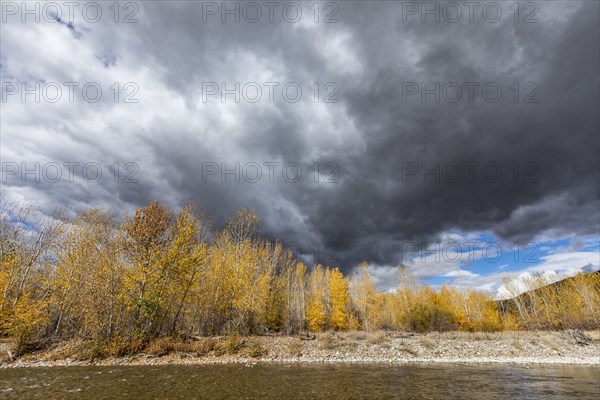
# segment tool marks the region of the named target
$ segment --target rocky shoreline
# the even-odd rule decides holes
[[[587,340],[583,343],[571,332],[530,332],[491,334],[470,334],[457,332],[421,335],[396,332],[374,332],[326,333],[311,337],[271,336],[258,336],[239,339],[237,346],[232,346],[229,338],[202,338],[185,342],[161,343],[148,347],[138,354],[122,357],[110,357],[85,358],[73,350],[82,344],[64,343],[47,350],[31,353],[15,360],[5,358],[0,361],[0,368],[71,366],[183,365],[242,364],[251,365],[263,363],[392,363],[396,364],[419,363],[486,364],[518,364],[522,365],[553,364],[600,366],[600,331],[585,332]]]

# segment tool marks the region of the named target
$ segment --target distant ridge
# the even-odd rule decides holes
[[[576,288],[576,280],[581,279],[582,276],[591,281],[596,281],[593,286],[597,293],[600,293],[600,270],[587,273],[583,272],[573,276],[565,278],[560,280],[538,288],[524,292],[514,297],[496,301],[499,311],[505,314],[511,314],[516,315],[529,312],[534,309],[537,299],[542,299],[542,303],[546,301],[546,298],[549,293],[559,296],[559,301],[562,294],[569,292],[564,289],[571,285]],[[544,304],[546,308],[549,305]]]

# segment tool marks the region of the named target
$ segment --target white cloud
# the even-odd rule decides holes
[[[469,271],[463,270],[453,270],[442,276],[446,277],[459,278],[472,277],[476,277],[481,275],[477,274],[476,274]]]

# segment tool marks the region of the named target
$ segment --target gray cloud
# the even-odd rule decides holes
[[[335,255],[345,269],[363,259],[382,265],[397,264],[399,243],[409,240],[428,243],[450,229],[493,232],[505,241],[526,242],[540,235],[597,235],[599,228],[599,39],[598,2],[539,2],[538,24],[513,23],[511,15],[494,24],[479,20],[474,23],[422,23],[414,18],[403,24],[401,4],[392,2],[340,2],[339,24],[314,24],[308,18],[299,23],[201,23],[201,4],[186,2],[141,2],[137,24],[114,24],[110,19],[96,24],[75,24],[77,39],[61,24],[3,24],[2,80],[26,80],[99,82],[106,91],[100,103],[81,102],[52,104],[8,101],[2,104],[2,161],[33,162],[60,161],[135,162],[139,167],[136,184],[115,183],[109,177],[95,184],[84,181],[53,183],[9,180],[2,187],[16,197],[37,201],[48,209],[62,204],[111,206],[121,211],[157,199],[176,207],[192,200],[221,223],[239,207],[255,208],[263,218],[263,234],[308,248],[312,242],[335,243]],[[302,100],[296,103],[281,101],[239,102],[202,101],[202,82],[298,82],[304,90]],[[304,177],[294,184],[279,177],[273,181],[223,183],[218,179],[203,180],[202,169],[205,163],[301,163]],[[404,99],[405,82],[447,83],[498,82],[504,93],[499,103],[484,102],[480,88],[474,102],[420,101],[419,95]],[[498,182],[450,182],[446,179],[421,183],[415,175],[403,181],[402,172],[408,164],[442,165],[472,163],[501,165],[503,176]],[[115,82],[136,82],[140,87],[138,104],[113,103],[109,87]],[[312,102],[312,83],[336,82],[339,103]],[[315,183],[310,166],[317,162],[321,168],[330,161],[339,166],[338,183]],[[539,87],[537,104],[514,103],[511,85],[520,83],[522,101],[526,83],[533,82]],[[520,165],[520,182],[514,182],[514,163]],[[525,163],[534,163],[536,170],[523,170]],[[537,182],[521,181],[532,176]]]

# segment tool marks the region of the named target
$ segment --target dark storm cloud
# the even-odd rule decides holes
[[[149,2],[141,3],[138,25],[127,27],[127,35],[120,40],[114,30],[99,24],[84,40],[93,40],[94,54],[111,53],[119,61],[112,70],[133,59],[141,70],[152,70],[152,79],[139,78],[141,89],[160,84],[185,103],[185,121],[160,112],[171,100],[140,102],[140,117],[153,122],[133,129],[116,126],[114,140],[101,144],[98,153],[108,161],[127,148],[140,167],[139,184],[108,189],[105,180],[96,188],[78,192],[80,202],[116,198],[124,205],[142,205],[156,198],[178,207],[191,200],[222,224],[228,215],[245,206],[261,213],[264,234],[287,243],[333,243],[338,260],[345,269],[364,259],[384,266],[398,263],[403,241],[430,242],[447,230],[490,231],[507,241],[526,242],[546,233],[556,237],[597,233],[599,228],[599,31],[598,2],[539,2],[538,24],[513,23],[511,14],[500,22],[422,23],[416,18],[404,24],[400,2],[340,2],[339,24],[284,23],[201,23],[200,4]],[[302,83],[309,99],[311,82],[335,82],[339,87],[339,104],[277,101],[268,105],[229,102],[201,103],[202,81],[262,82],[271,80]],[[262,163],[271,161],[304,163],[304,177],[298,182],[222,182],[218,179],[203,180],[203,163]],[[441,180],[422,183],[416,175],[404,180],[402,173],[409,164],[433,168],[435,164],[496,163],[502,167],[503,178],[493,184],[481,179],[481,167],[474,182]],[[479,82],[475,100],[433,102],[431,95],[423,103],[418,95],[403,98],[407,82],[425,82],[430,88],[437,82]],[[313,183],[308,167],[316,162],[322,166],[331,161],[339,166],[338,183]],[[496,81],[504,92],[498,104],[483,100],[480,86]],[[536,83],[538,103],[523,104],[526,83]],[[47,194],[55,203],[66,200],[73,194],[48,190]],[[510,86],[519,81],[521,101],[515,104]],[[67,160],[70,149],[61,149],[54,157]],[[513,178],[515,162],[521,170],[518,183]],[[534,170],[523,170],[523,165],[535,166]]]
[[[598,232],[599,139],[598,110],[598,5],[586,3],[557,31],[549,24],[539,23],[525,31],[514,30],[512,25],[486,31],[480,27],[470,33],[490,46],[483,51],[496,58],[494,70],[482,69],[471,62],[480,54],[469,57],[471,41],[459,34],[456,41],[424,31],[413,30],[414,40],[428,43],[426,53],[418,62],[419,71],[401,70],[385,63],[371,68],[373,79],[355,90],[348,91],[345,100],[356,123],[368,140],[367,151],[358,158],[344,160],[361,179],[345,183],[336,199],[331,199],[312,210],[314,224],[328,214],[328,223],[322,230],[324,236],[336,237],[348,250],[368,238],[363,248],[351,252],[354,261],[363,256],[365,249],[378,249],[379,234],[397,240],[431,240],[441,231],[453,228],[464,230],[491,230],[505,240],[524,242],[549,229],[564,233],[594,234]],[[481,82],[502,82],[527,81],[528,72],[540,88],[539,104],[515,104],[511,100],[495,104],[477,103],[465,105],[425,103],[407,104],[401,99],[402,81]],[[494,162],[501,164],[505,175],[514,163],[536,162],[538,183],[515,183],[510,178],[497,183],[462,184],[443,182],[400,186],[390,193],[385,191],[385,181],[396,181],[405,161],[425,162],[431,168],[435,163]],[[521,46],[522,58],[517,68],[510,68],[511,55],[507,48],[510,43]],[[382,262],[391,262],[384,255]]]

